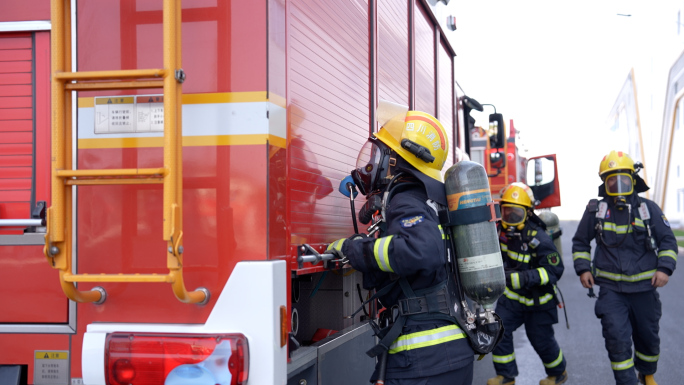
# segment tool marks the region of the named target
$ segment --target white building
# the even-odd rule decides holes
[[[634,55],[630,58],[633,67],[619,92],[607,120],[607,126],[611,137],[619,147],[644,164],[645,168],[640,175],[645,178],[651,190],[644,195],[659,204],[674,227],[684,226],[684,152],[678,151],[684,143],[684,136],[679,128],[684,127],[684,41],[684,4],[679,1],[664,1],[653,3],[634,4],[626,17],[624,38],[634,40]]]

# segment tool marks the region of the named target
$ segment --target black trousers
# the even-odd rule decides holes
[[[554,337],[553,324],[558,322],[557,310],[555,307],[545,311],[515,311],[503,306],[497,306],[496,313],[502,318],[505,330],[503,339],[493,351],[493,358],[496,374],[511,378],[518,376],[518,370],[515,358],[513,332],[524,323],[527,336],[534,349],[541,359],[548,376],[557,376],[563,373],[566,367],[566,361]]]
[[[595,305],[595,314],[601,321],[604,339],[617,385],[633,385],[638,384],[634,368],[643,374],[652,374],[656,372],[660,350],[659,323],[662,313],[662,307],[657,290],[635,293],[621,293],[601,287],[598,299]],[[634,344],[634,352],[632,352],[632,340]]]

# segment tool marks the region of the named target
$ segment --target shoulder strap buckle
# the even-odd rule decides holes
[[[607,215],[608,204],[605,202],[601,202],[598,204],[598,208],[596,212],[596,218],[601,219],[605,219],[606,213]]]
[[[641,202],[641,203],[638,209],[639,213],[640,216],[643,221],[647,221],[651,219],[650,214],[650,212],[647,205],[646,206],[646,202]]]

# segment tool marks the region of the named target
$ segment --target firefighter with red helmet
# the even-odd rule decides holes
[[[425,384],[428,377],[430,384],[468,385],[472,383],[474,353],[463,331],[449,315],[449,304],[443,301],[448,272],[447,266],[447,243],[438,215],[438,208],[446,206],[447,202],[441,171],[447,157],[449,145],[446,133],[440,122],[428,113],[404,110],[398,118],[388,120],[376,134],[372,135],[358,156],[357,167],[352,173],[352,178],[360,192],[367,197],[367,205],[375,195],[382,197],[383,205],[378,211],[382,221],[377,238],[358,235],[331,243],[328,250],[347,260],[352,267],[363,272],[364,289],[378,289],[377,295],[387,314],[393,313],[392,323],[377,334],[381,342],[367,353],[379,359],[371,381],[383,376],[384,384]]]
[[[575,270],[583,287],[590,289],[591,296],[594,284],[601,286],[594,313],[601,321],[606,347],[613,371],[616,384],[633,385],[638,381],[643,384],[656,385],[653,375],[656,371],[660,350],[659,325],[662,309],[657,288],[666,285],[675,268],[678,249],[675,237],[665,216],[657,204],[648,199],[640,197],[638,193],[646,191],[648,187],[638,173],[642,165],[633,161],[627,153],[612,150],[600,163],[599,174],[603,183],[599,188],[600,200],[592,199],[587,206],[573,239],[573,257]],[[591,249],[591,240],[597,241],[592,262]],[[632,354],[632,341],[635,349]]]
[[[555,285],[563,273],[564,267],[562,260],[552,240],[545,231],[545,225],[533,212],[534,199],[529,187],[521,183],[510,184],[503,192],[501,199],[501,220],[500,243],[506,276],[506,288],[497,303],[496,311],[503,321],[504,327],[504,338],[494,349],[492,358],[497,376],[488,380],[486,385],[515,385],[515,378],[518,374],[512,333],[524,323],[527,336],[542,362],[548,377],[539,381],[540,385],[550,385],[561,384],[567,382],[566,360],[554,336],[553,324],[558,322],[556,291]]]

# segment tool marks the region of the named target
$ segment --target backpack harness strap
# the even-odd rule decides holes
[[[378,344],[365,353],[370,357],[375,357],[388,350],[392,344],[401,334],[408,319],[427,320],[434,319],[438,319],[456,323],[455,319],[449,315],[449,297],[445,281],[429,288],[415,291],[411,287],[405,277],[402,277],[397,280],[392,282],[372,297],[380,296],[383,291],[389,292],[388,288],[393,287],[397,281],[399,283],[406,298],[400,300],[396,307],[398,311],[398,316],[390,326],[376,332],[377,337],[381,339]]]

